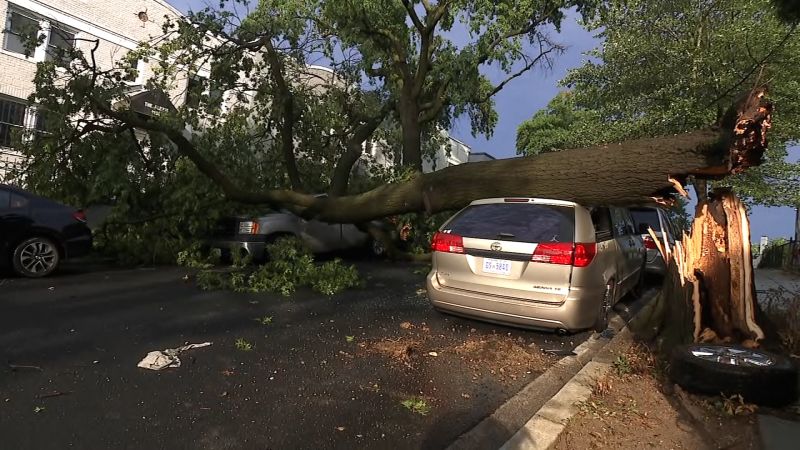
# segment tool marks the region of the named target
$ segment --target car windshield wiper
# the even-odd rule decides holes
[[[512,239],[516,237],[515,236],[514,234],[501,232],[502,233],[498,233],[497,236],[499,238],[508,238]]]

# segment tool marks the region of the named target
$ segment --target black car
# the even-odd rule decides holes
[[[63,260],[85,255],[90,251],[92,244],[92,234],[86,223],[86,216],[84,212],[38,196],[8,185],[0,184],[0,266],[11,267],[17,274],[28,277],[43,277],[53,272]]]

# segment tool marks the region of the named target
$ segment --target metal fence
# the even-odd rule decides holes
[[[770,246],[763,250],[758,268],[780,268],[788,270],[800,271],[800,242],[796,241],[792,241],[778,246]]]

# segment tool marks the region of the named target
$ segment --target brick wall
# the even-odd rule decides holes
[[[40,2],[59,10],[111,31],[119,35],[135,41],[145,41],[162,34],[161,27],[164,21],[164,16],[176,17],[179,13],[166,2],[162,0],[40,0]],[[136,14],[145,10],[150,21],[146,22],[140,21]]]
[[[36,69],[36,64],[24,58],[2,51],[0,46],[0,94],[24,99],[33,92],[33,86],[32,82]],[[2,28],[5,29],[5,19],[7,15],[8,2],[4,0],[0,0],[0,16]]]

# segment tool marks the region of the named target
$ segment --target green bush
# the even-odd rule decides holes
[[[281,237],[267,247],[269,261],[257,267],[250,266],[250,257],[239,257],[235,251],[229,273],[208,270],[212,265],[213,256],[207,256],[202,253],[199,246],[194,245],[179,254],[178,263],[187,267],[203,269],[197,275],[197,285],[204,290],[228,289],[238,292],[250,292],[254,293],[267,292],[276,293],[286,296],[293,294],[299,287],[307,286],[320,293],[327,295],[333,295],[349,288],[360,286],[359,274],[354,265],[345,265],[339,258],[316,266],[312,253],[296,238],[292,237]]]
[[[327,262],[318,267],[314,274],[310,277],[310,284],[313,289],[318,292],[330,296],[349,288],[359,287],[360,283],[359,274],[354,265],[344,265],[341,260],[337,258],[332,261]]]
[[[229,274],[211,270],[202,270],[197,273],[196,280],[198,286],[203,290],[211,291],[212,290],[220,290],[230,288],[230,283],[227,276]]]
[[[178,265],[190,268],[203,269],[208,269],[219,263],[221,255],[219,249],[214,249],[208,253],[204,253],[200,244],[196,242],[185,249],[178,252],[177,261]]]

